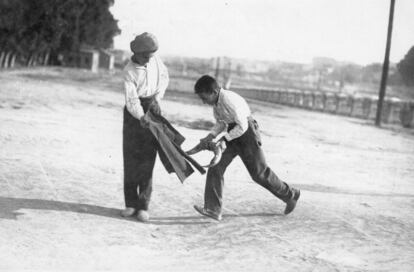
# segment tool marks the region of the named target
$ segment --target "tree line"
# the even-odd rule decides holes
[[[374,84],[379,84],[381,78],[382,68],[382,63],[373,63],[365,66],[349,63],[339,63],[333,60],[329,61],[318,63],[313,63],[311,72],[303,67],[305,65],[297,64],[287,64],[276,67],[271,67],[269,70],[269,77],[276,79],[284,78],[287,74],[293,77],[299,77],[303,78],[312,73],[318,75],[319,81],[335,82],[339,82],[341,88],[349,84],[363,83]],[[397,86],[405,85],[414,87],[414,46],[412,46],[405,56],[397,63],[389,68],[388,85]],[[322,85],[322,82],[317,83]]]
[[[44,65],[57,62],[60,54],[79,51],[81,46],[88,46],[92,48],[110,48],[113,44],[113,37],[121,32],[115,19],[109,9],[114,4],[114,0],[41,0],[37,1],[29,0],[0,0],[0,67],[13,67],[16,62],[29,66],[40,64]]]
[[[407,53],[404,57],[397,65],[397,67],[405,84],[409,86],[414,86],[414,45]]]

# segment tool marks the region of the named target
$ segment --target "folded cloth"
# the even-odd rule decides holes
[[[162,157],[160,153],[161,160],[169,173],[175,172],[182,183],[183,181],[194,172],[194,171],[190,163],[201,173],[204,175],[205,171],[201,165],[200,165],[183,151],[180,146],[184,142],[185,138],[169,123],[169,121],[160,115],[156,115],[151,111],[147,111],[144,118],[148,123],[149,127],[148,127],[158,142],[162,151]]]

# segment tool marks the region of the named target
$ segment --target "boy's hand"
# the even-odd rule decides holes
[[[205,150],[209,149],[209,145],[210,146],[212,142],[210,141],[211,142],[205,141],[200,141],[200,145],[199,143],[201,150]]]
[[[149,122],[146,120],[145,120],[144,116],[140,118],[140,123],[143,128],[148,128],[149,126]]]
[[[201,139],[200,138],[200,142],[211,142],[215,137],[214,135],[210,134],[207,135],[207,136]]]
[[[212,151],[214,151],[215,147],[216,149],[217,142],[209,141],[211,142],[207,142],[207,145],[206,149]]]
[[[215,151],[216,148],[219,147],[223,150],[227,147],[226,146],[224,138],[222,138],[217,141],[212,141],[206,142],[205,147],[205,149],[212,151]]]
[[[207,136],[201,139],[200,140],[200,147],[203,149],[209,149],[210,145],[211,147],[212,141],[215,137],[211,134],[208,134]]]

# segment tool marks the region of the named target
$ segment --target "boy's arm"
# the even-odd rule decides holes
[[[138,95],[136,91],[136,86],[130,73],[126,72],[126,74],[124,78],[125,100],[126,105],[127,109],[131,114],[131,115],[137,119],[139,119],[144,116],[144,113],[142,108],[140,102]]]
[[[216,119],[217,120],[215,124],[211,130],[209,134],[210,135],[214,138],[224,130],[227,129],[227,125],[224,121],[220,121]]]
[[[159,82],[157,88],[156,100],[159,102],[163,97],[168,86],[169,82],[169,77],[168,70],[164,64],[161,60],[162,59],[158,59],[159,78]]]
[[[227,141],[230,141],[237,138],[241,136],[247,131],[248,127],[248,122],[247,115],[246,117],[242,119],[236,120],[236,124],[234,128],[233,128],[226,134],[224,136]]]
[[[210,142],[215,138],[221,133],[224,131],[222,130],[227,130],[227,124],[223,121],[219,120],[217,114],[215,110],[213,112],[216,122],[210,131],[210,133],[205,137],[200,140],[200,142],[202,142],[206,143]]]
[[[216,123],[209,134],[205,137],[201,139],[200,140],[201,144],[204,149],[208,149],[209,145],[213,143],[211,142],[217,137],[220,135],[222,136],[224,131],[227,131],[228,126],[227,125],[225,122],[221,121],[217,121]],[[220,140],[219,138],[218,142]]]
[[[238,106],[234,103],[231,101],[226,101],[226,105],[229,112],[231,116],[233,116],[236,125],[226,134],[224,136],[227,141],[230,141],[237,138],[241,136],[247,131],[248,127],[248,117],[250,116],[250,112],[246,111],[246,108]]]

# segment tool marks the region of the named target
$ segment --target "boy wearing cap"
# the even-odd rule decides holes
[[[124,69],[125,106],[123,116],[123,151],[124,173],[124,195],[126,208],[120,214],[125,217],[136,215],[138,220],[145,221],[149,220],[148,209],[152,191],[152,174],[155,162],[158,146],[157,142],[150,131],[144,118],[144,114],[149,110],[157,114],[161,112],[159,102],[162,98],[169,82],[169,78],[167,69],[161,60],[155,53],[158,49],[158,42],[156,38],[153,34],[145,32],[137,36],[129,45],[133,55]]]
[[[228,125],[228,133],[224,135],[224,140],[228,144],[219,163],[208,170],[205,188],[204,202],[204,206],[193,206],[202,215],[207,216],[219,221],[222,216],[222,199],[224,179],[224,173],[227,167],[236,156],[240,156],[252,179],[257,183],[262,186],[284,202],[287,203],[283,214],[288,214],[293,211],[300,196],[300,190],[292,188],[286,183],[279,179],[275,173],[270,169],[265,160],[264,154],[262,150],[260,136],[257,122],[251,117],[251,113],[248,105],[244,99],[239,95],[231,91],[220,88],[216,80],[212,77],[206,75],[199,78],[194,87],[195,92],[204,103],[213,106],[214,116],[217,122],[210,133],[204,138],[200,140],[204,145],[208,146],[221,130],[223,124]]]

